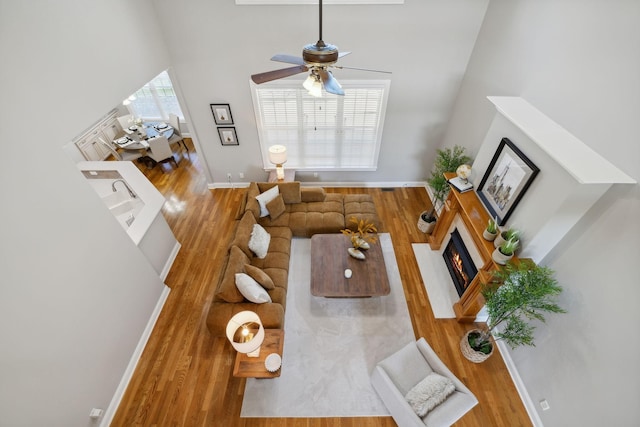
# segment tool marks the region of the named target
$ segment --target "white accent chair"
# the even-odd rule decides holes
[[[178,168],[178,164],[173,155],[173,152],[166,137],[164,136],[158,136],[153,138],[148,139],[149,151],[147,155],[156,162],[172,161]]]
[[[139,151],[127,151],[125,150],[121,153],[116,150],[112,144],[108,142],[101,138],[98,138],[103,145],[108,149],[117,161],[132,161],[142,157],[142,153]]]
[[[459,380],[452,373],[437,356],[423,337],[417,341],[410,343],[392,355],[377,364],[371,375],[371,383],[399,427],[439,427],[450,426],[475,406],[478,402],[472,392]],[[418,417],[404,397],[410,390],[432,371],[453,381],[455,390],[445,401],[434,408],[422,418]]]
[[[174,130],[173,134],[169,140],[169,143],[172,147],[175,143],[176,145],[184,147],[188,154],[189,151],[187,146],[182,135],[180,126],[179,117],[171,112],[169,115],[169,123],[173,128]]]

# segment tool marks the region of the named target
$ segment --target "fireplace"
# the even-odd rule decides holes
[[[456,228],[451,234],[449,242],[443,253],[443,257],[453,281],[459,296],[461,297],[477,273],[477,269],[473,261],[459,232]]]

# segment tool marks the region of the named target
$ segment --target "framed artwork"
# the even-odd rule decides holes
[[[230,125],[234,124],[230,109],[230,104],[210,104],[210,106],[216,125]]]
[[[239,145],[235,127],[217,127],[221,143],[223,146],[232,145]]]
[[[504,225],[540,170],[508,138],[503,138],[500,143],[478,187],[477,194],[489,211],[492,217],[497,217],[499,225]]]

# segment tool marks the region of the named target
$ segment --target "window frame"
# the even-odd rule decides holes
[[[156,108],[160,115],[159,117],[151,116],[138,115],[135,108],[135,103],[137,99],[132,101],[126,107],[130,114],[135,117],[139,117],[146,121],[168,121],[170,112],[166,109],[162,101],[163,97],[159,95],[159,90],[153,82],[160,77],[164,77],[163,73],[170,83],[174,98],[179,111],[178,117],[182,122],[184,119],[184,115],[172,80],[168,70],[164,70],[135,92],[134,95],[138,98],[137,94],[143,90],[148,89],[151,94],[151,97],[145,97],[145,99],[153,99]]]
[[[345,92],[354,89],[381,89],[382,93],[379,106],[373,151],[370,153],[372,157],[371,163],[366,166],[333,166],[299,165],[288,162],[290,168],[302,171],[377,171],[383,132],[391,80],[385,79],[379,80],[341,80],[340,82]],[[301,81],[293,80],[279,80],[257,85],[250,81],[251,91],[263,165],[265,172],[274,169],[275,165],[271,164],[268,158],[268,147],[279,142],[273,141],[267,141],[264,134],[266,131],[263,122],[258,95],[258,90],[265,87],[277,89],[292,89],[304,93]],[[344,118],[344,103],[345,97],[337,95],[328,94],[323,90],[323,98],[334,97],[338,99],[337,112]],[[301,136],[305,133],[304,125],[300,126],[305,119],[299,115],[297,133]],[[337,119],[334,131],[337,135],[342,131]],[[297,109],[299,114],[303,107],[300,102],[301,98],[297,97]],[[353,142],[343,145],[337,144],[331,148],[344,148]]]

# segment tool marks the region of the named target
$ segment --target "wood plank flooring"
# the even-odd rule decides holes
[[[231,239],[235,217],[244,189],[223,189],[209,190],[191,141],[187,140],[191,152],[179,154],[179,168],[169,163],[159,165],[151,170],[140,168],[168,200],[162,212],[182,247],[165,282],[172,290],[113,421],[114,426],[324,427],[391,427],[396,425],[391,417],[349,418],[332,418],[248,419],[239,417],[246,379],[232,377],[235,352],[225,338],[211,338],[206,327],[205,319],[224,257]],[[430,203],[424,188],[367,189],[359,188],[328,188],[327,191],[345,193],[367,193],[372,195],[386,232],[391,234],[416,338],[424,336],[445,363],[476,395],[480,403],[455,425],[461,427],[496,426],[531,426],[530,420],[498,352],[484,363],[476,365],[463,358],[458,347],[459,340],[470,325],[464,325],[450,319],[434,319],[410,243],[426,242],[425,236],[416,227],[417,217]]]

